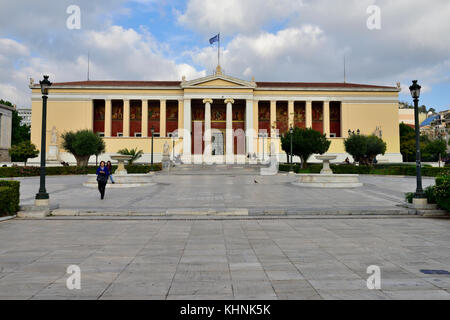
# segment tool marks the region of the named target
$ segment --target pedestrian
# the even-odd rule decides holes
[[[112,171],[112,166],[111,161],[107,161],[107,162],[106,166],[109,172],[109,179],[111,180],[112,184],[115,184],[115,182],[113,178]]]
[[[106,185],[108,180],[109,172],[106,166],[104,161],[101,161],[100,164],[99,169],[98,167],[96,173],[97,175],[98,189],[100,193],[102,201],[104,198],[105,191]]]

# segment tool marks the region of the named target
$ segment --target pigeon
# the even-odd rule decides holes
[[[253,181],[255,182],[253,183],[258,184],[258,181],[256,180]]]

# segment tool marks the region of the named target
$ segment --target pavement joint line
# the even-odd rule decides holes
[[[450,216],[445,216],[429,217],[417,215],[387,215],[371,216],[367,215],[327,216],[322,216],[318,215],[310,216],[244,216],[240,217],[236,216],[199,216],[195,217],[189,216],[166,216],[156,217],[148,216],[140,217],[136,216],[132,217],[128,216],[106,216],[84,217],[80,216],[74,217],[51,217],[31,219],[16,218],[20,221],[27,221],[29,222],[41,220],[56,221],[133,221],[201,221],[222,221],[233,220],[237,221],[270,220],[348,220],[385,219],[450,219]]]

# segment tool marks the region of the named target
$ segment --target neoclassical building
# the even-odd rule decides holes
[[[331,141],[329,153],[338,154],[338,161],[342,161],[348,156],[345,152],[344,141],[350,131],[379,135],[387,144],[387,152],[377,160],[388,162],[401,162],[399,135],[398,87],[343,83],[254,82],[242,80],[223,74],[219,67],[214,74],[199,79],[176,81],[87,81],[54,83],[49,90],[47,121],[47,142],[52,151],[50,160],[74,162],[74,158],[60,147],[60,135],[67,130],[90,129],[104,137],[107,153],[100,158],[107,160],[110,155],[124,148],[138,148],[146,153],[140,162],[149,162],[153,135],[155,161],[160,161],[165,143],[170,147],[171,156],[179,157],[185,162],[208,162],[263,160],[274,154],[279,155],[280,161],[286,161],[286,153],[280,148],[279,137],[292,126],[312,128],[325,134]],[[40,148],[42,101],[39,84],[31,83],[32,97],[32,142]]]

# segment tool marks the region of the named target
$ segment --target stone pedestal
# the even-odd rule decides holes
[[[117,160],[118,162],[118,167],[114,173],[116,175],[125,175],[127,174],[127,170],[125,168],[125,161],[129,161],[132,157],[133,156],[125,155],[115,155],[111,156],[112,161],[113,160]]]
[[[47,155],[47,160],[50,161],[58,161],[59,159],[59,150],[57,145],[50,145],[49,148]]]
[[[333,174],[333,173],[330,167],[330,162],[331,160],[335,160],[338,157],[334,155],[322,155],[320,156],[316,156],[316,159],[324,161],[323,162],[323,167],[320,173],[323,174]]]
[[[36,200],[35,201],[35,205],[29,205],[21,206],[19,211],[17,215],[18,218],[35,219],[44,218],[50,215],[52,211],[59,208],[59,204],[51,204],[49,203],[49,199],[38,199]]]
[[[294,185],[305,187],[316,188],[356,188],[364,185],[359,181],[359,175],[349,174],[341,174],[337,175],[333,174],[297,174],[298,178],[297,182],[293,182]]]
[[[428,205],[427,198],[413,198],[413,204],[415,208],[420,209],[425,209],[427,206]]]
[[[10,156],[9,155],[8,149],[1,149],[0,147],[0,162],[10,162],[11,160]]]

